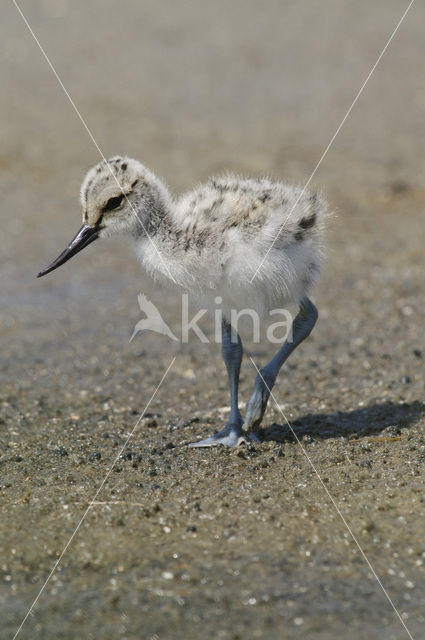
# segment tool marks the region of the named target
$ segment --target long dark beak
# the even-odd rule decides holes
[[[50,264],[43,270],[38,273],[36,277],[41,277],[54,270],[60,266],[95,240],[99,237],[99,228],[97,225],[94,227],[83,225],[79,230],[66,249]]]

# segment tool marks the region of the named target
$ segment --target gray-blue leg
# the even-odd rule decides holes
[[[206,439],[199,442],[191,443],[189,447],[208,447],[222,444],[226,446],[236,446],[246,439],[242,428],[243,420],[238,407],[238,390],[240,369],[243,353],[243,349],[241,339],[237,333],[226,320],[223,320],[222,327],[222,353],[228,375],[230,394],[230,414],[229,419],[225,427],[218,433]]]
[[[255,382],[254,390],[247,404],[246,413],[246,430],[255,433],[262,421],[269,397],[270,391],[274,385],[280,369],[289,356],[300,343],[309,335],[315,324],[318,317],[318,313],[314,304],[310,301],[308,297],[304,297],[300,305],[300,309],[292,325],[292,341],[286,341],[268,364],[260,370]]]

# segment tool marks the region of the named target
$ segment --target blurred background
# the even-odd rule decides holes
[[[1,36],[0,168],[2,223],[1,264],[2,414],[0,428],[0,495],[3,505],[1,602],[5,611],[5,629],[13,633],[68,539],[117,451],[174,355],[179,357],[151,408],[151,427],[143,422],[132,448],[141,459],[127,458],[105,489],[119,501],[140,504],[94,509],[20,637],[202,638],[281,637],[284,623],[289,637],[348,638],[403,638],[407,635],[330,505],[319,506],[324,493],[272,405],[265,420],[267,442],[257,449],[256,463],[223,451],[200,454],[172,448],[221,427],[228,396],[218,345],[176,344],[149,334],[127,343],[140,314],[136,295],[143,291],[158,307],[175,332],[179,333],[180,299],[156,289],[140,269],[128,246],[117,242],[97,243],[39,282],[34,275],[63,250],[82,223],[78,194],[84,173],[100,156],[12,2],[2,9]],[[299,423],[300,433],[318,443],[311,454],[321,473],[329,477],[329,491],[348,505],[345,514],[385,578],[407,624],[423,629],[423,543],[421,539],[420,466],[424,453],[423,384],[424,322],[423,251],[425,81],[423,59],[424,5],[415,2],[315,176],[313,186],[322,188],[335,214],[329,227],[324,275],[314,296],[322,318],[312,338],[286,367],[276,388],[287,415]],[[305,184],[408,4],[399,0],[214,1],[113,1],[22,0],[19,5],[105,156],[124,154],[137,158],[165,180],[174,194],[225,170]],[[203,513],[212,515],[206,528],[186,511],[204,495]],[[256,374],[247,361],[242,372],[242,397],[247,400]],[[266,344],[252,349],[260,365],[273,355]],[[374,450],[369,435],[391,438]],[[231,488],[226,517],[221,491]],[[148,518],[141,505],[162,505]],[[262,510],[257,504],[268,494],[273,504]],[[313,543],[318,551],[315,560],[305,555]],[[301,516],[310,500],[315,516]],[[254,591],[259,576],[265,590]]]

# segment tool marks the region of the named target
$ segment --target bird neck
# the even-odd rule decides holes
[[[174,205],[168,190],[157,178],[148,184],[145,183],[137,208],[137,218],[134,231],[137,239],[148,238],[152,238],[160,236],[166,236],[172,224],[173,212]]]

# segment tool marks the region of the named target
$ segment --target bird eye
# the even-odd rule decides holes
[[[124,198],[124,194],[121,194],[118,196],[110,198],[104,206],[102,210],[104,212],[113,210],[119,207],[121,204]]]

